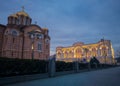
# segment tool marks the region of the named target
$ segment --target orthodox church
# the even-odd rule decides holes
[[[32,20],[30,16],[24,11],[24,9],[21,10],[23,11],[20,11],[14,14],[8,16],[8,21],[7,25],[4,25],[0,24],[0,57],[14,58],[25,59],[41,59],[43,60],[48,59],[48,58],[50,54],[50,39],[49,32],[47,28],[42,28],[39,26],[35,24],[32,24]]]

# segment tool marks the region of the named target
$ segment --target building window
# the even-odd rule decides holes
[[[42,51],[42,43],[38,43],[38,51]]]
[[[13,18],[12,23],[13,24],[15,24],[15,18]]]
[[[6,30],[5,35],[8,35],[8,31],[7,32]]]
[[[23,20],[24,24],[25,26],[26,24],[26,20],[25,16]]]
[[[19,15],[18,20],[18,24],[21,24],[21,17]]]
[[[13,38],[13,44],[15,42],[15,38]]]
[[[30,25],[30,19],[27,19],[27,25]]]
[[[30,34],[30,38],[32,39],[35,38],[35,34]]]
[[[17,36],[17,31],[12,31],[12,35],[14,36]]]
[[[49,39],[47,39],[46,38],[45,43],[49,43]]]
[[[37,34],[37,38],[42,39],[43,37],[43,35],[41,34]]]

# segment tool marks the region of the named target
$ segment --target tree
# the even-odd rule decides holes
[[[93,57],[92,59],[91,57],[90,64],[96,64],[94,63],[99,64],[100,63],[99,60],[96,59],[96,57]]]

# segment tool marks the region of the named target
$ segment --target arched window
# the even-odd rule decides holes
[[[92,56],[97,56],[97,52],[96,48],[92,48]]]
[[[42,39],[43,38],[43,34],[37,34],[37,38]]]
[[[17,36],[17,31],[13,30],[12,33],[13,36]]]
[[[101,49],[101,56],[107,56],[108,53],[107,48],[106,46],[102,46]]]
[[[47,39],[46,38],[45,43],[49,43],[49,39]]]
[[[24,17],[23,22],[25,26],[26,24],[26,17]]]
[[[41,53],[42,49],[42,43],[40,41],[38,44],[38,51],[40,51]]]
[[[20,24],[21,20],[20,15],[18,18],[18,24]]]
[[[8,24],[12,23],[11,22],[11,17],[8,17]]]
[[[5,35],[8,35],[8,31],[9,30],[5,31]]]
[[[30,25],[30,19],[28,17],[27,21],[27,25]]]
[[[70,49],[69,54],[69,58],[73,58],[73,53]]]
[[[68,56],[68,52],[66,50],[64,53],[64,58],[67,58]]]
[[[61,58],[61,52],[58,52],[57,54],[57,58]]]
[[[81,48],[77,48],[75,51],[76,58],[81,58],[82,56],[82,49]]]
[[[30,34],[30,38],[32,39],[35,38],[35,34]]]

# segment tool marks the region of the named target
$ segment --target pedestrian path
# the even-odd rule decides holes
[[[79,73],[67,75],[56,77],[44,79],[35,80],[26,82],[19,83],[8,85],[6,86],[120,86],[120,67],[114,67],[116,68],[112,68],[101,70],[93,71],[89,72]]]

